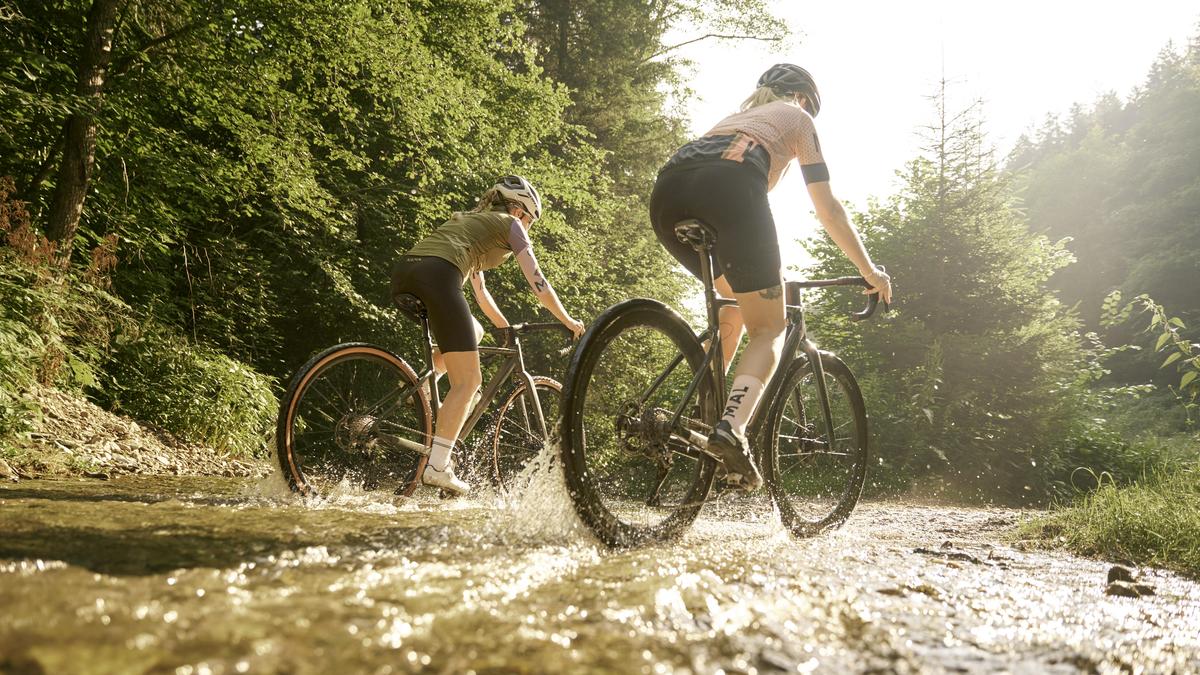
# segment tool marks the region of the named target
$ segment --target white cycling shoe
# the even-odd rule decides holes
[[[458,495],[467,495],[470,491],[470,486],[456,476],[451,462],[444,470],[435,469],[431,464],[427,464],[422,474],[422,483],[428,486],[439,488],[452,492]]]

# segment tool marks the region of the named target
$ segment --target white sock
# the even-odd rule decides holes
[[[745,429],[765,386],[763,382],[757,378],[749,375],[740,375],[735,378],[721,418],[728,421],[734,431],[740,434],[745,434]]]
[[[450,459],[451,454],[453,450],[454,441],[435,436],[432,444],[428,462],[435,470],[441,471],[445,471]]]

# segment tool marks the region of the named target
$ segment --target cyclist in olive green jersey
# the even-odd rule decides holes
[[[539,302],[579,338],[585,326],[567,313],[537,264],[526,230],[541,216],[541,200],[535,188],[522,177],[509,174],[484,194],[474,212],[458,213],[407,252],[393,267],[391,289],[393,296],[408,293],[423,300],[438,348],[434,356],[436,370],[449,373],[450,388],[440,410],[428,462],[422,477],[423,483],[463,494],[470,487],[453,473],[452,449],[468,413],[472,397],[483,382],[477,345],[483,334],[482,326],[471,314],[461,287],[468,278],[481,310],[498,329],[509,325],[485,286],[484,273],[514,255]]]
[[[891,302],[891,278],[873,263],[853,225],[829,188],[829,175],[812,120],[820,110],[820,96],[810,73],[793,64],[777,64],[762,74],[755,92],[742,104],[742,111],[724,118],[704,136],[681,147],[660,171],[649,204],[656,236],[671,254],[699,278],[701,265],[692,247],[677,240],[673,226],[684,219],[700,219],[716,231],[714,282],[719,294],[737,299],[738,305],[723,308],[720,314],[723,354],[726,370],[736,352],[744,326],[750,336],[736,372],[722,417],[708,440],[709,447],[722,457],[730,483],[745,489],[756,489],[762,482],[743,433],[780,358],[786,324],[778,240],[767,197],[793,158],[797,159],[819,220],[833,240],[855,265],[883,302]]]

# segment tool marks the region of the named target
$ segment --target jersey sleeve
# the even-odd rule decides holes
[[[531,246],[531,242],[525,229],[520,222],[515,217],[512,221],[508,235],[508,245],[515,256]]]
[[[796,123],[789,138],[789,145],[799,164],[806,184],[829,181],[829,171],[822,154],[819,141],[813,120],[807,113],[798,110]]]

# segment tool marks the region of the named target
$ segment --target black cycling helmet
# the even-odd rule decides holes
[[[810,113],[814,118],[818,114],[821,106],[819,92],[812,76],[804,69],[796,65],[787,63],[780,63],[772,66],[760,76],[757,87],[767,86],[781,96],[799,93],[805,96],[811,107]]]

